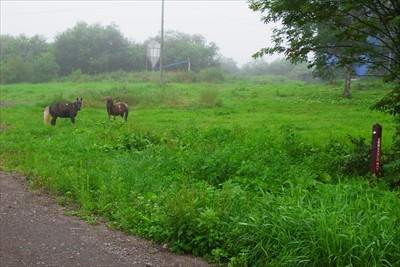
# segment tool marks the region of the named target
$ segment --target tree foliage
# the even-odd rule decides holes
[[[1,83],[25,82],[32,83],[46,82],[56,78],[59,68],[51,51],[51,47],[42,36],[36,35],[30,38],[24,35],[22,35],[15,37],[8,35],[2,35],[0,39],[1,52],[0,56],[1,66],[0,64],[1,79]]]
[[[244,65],[242,69],[243,74],[258,76],[259,75],[286,75],[290,72],[295,68],[295,65],[284,59],[278,59],[271,63],[269,63],[261,59],[257,59]]]
[[[222,70],[226,73],[235,74],[240,72],[240,70],[237,64],[239,64],[231,58],[226,57],[222,56],[219,56],[217,59],[217,63]]]
[[[219,49],[216,44],[212,42],[207,44],[206,39],[202,35],[194,34],[187,34],[177,31],[167,31],[164,36],[164,42],[163,47],[164,51],[163,64],[164,66],[187,60],[189,57],[191,60],[191,69],[194,71],[198,71],[207,68],[217,66],[217,53]],[[173,69],[187,69],[187,65],[176,65]],[[160,36],[151,38],[160,42]]]
[[[122,34],[119,30],[116,25],[112,25],[104,27],[99,24],[89,25],[84,22],[79,22],[71,29],[69,29],[57,36],[54,43],[55,51],[55,56],[57,63],[61,66],[60,75],[66,75],[79,68],[83,74],[94,74],[115,71],[119,69],[129,71],[133,70],[133,66],[132,62],[139,61],[143,62],[143,56],[136,54],[133,46]]]
[[[29,38],[24,35],[17,37],[6,35],[1,35],[1,83],[31,82],[45,82],[60,76],[67,76],[73,73],[79,73],[85,75],[91,75],[121,71],[130,72],[146,70],[148,64],[146,56],[147,45],[149,41],[154,39],[160,41],[160,35],[142,43],[136,43],[124,37],[116,25],[103,26],[99,24],[90,25],[84,22],[78,22],[75,26],[57,35],[53,43],[47,43],[42,36],[36,36]],[[214,42],[207,43],[203,36],[186,34],[176,31],[170,31],[165,34],[164,41],[164,65],[171,64],[191,58],[191,70],[197,71],[218,66],[218,47]],[[176,65],[175,69],[187,70],[187,65]]]
[[[306,80],[313,75],[311,75],[311,71],[307,68],[306,64],[298,64],[296,65],[285,59],[278,59],[270,63],[269,63],[262,59],[257,59],[242,66],[242,74],[252,76],[271,75],[284,76],[290,79],[299,79]]]
[[[272,22],[280,22],[282,27],[274,29],[273,38],[274,46],[262,49],[253,56],[258,57],[264,54],[284,53],[287,58],[294,62],[307,62],[313,66],[326,66],[327,59],[334,57],[339,59],[333,63],[343,67],[350,64],[372,64],[377,68],[381,68],[387,71],[386,79],[391,81],[400,79],[400,2],[391,0],[375,0],[341,1],[322,0],[318,1],[306,0],[252,0],[249,7],[255,11],[260,11],[264,14],[262,18],[265,23]],[[326,55],[323,61],[320,55]],[[311,52],[314,56],[310,57]]]

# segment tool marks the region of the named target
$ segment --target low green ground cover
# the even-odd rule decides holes
[[[391,118],[367,109],[391,89],[379,84],[363,83],[353,91],[353,99],[341,99],[341,86],[329,86],[296,82],[282,83],[258,79],[217,84],[169,84],[163,88],[151,83],[132,84],[111,82],[1,85],[1,101],[14,103],[1,107],[1,154],[0,169],[18,172],[28,176],[33,187],[45,188],[59,197],[60,204],[79,204],[75,213],[93,223],[100,218],[108,221],[109,225],[130,233],[168,244],[173,250],[189,252],[215,262],[229,263],[234,266],[400,266],[400,201],[398,193],[390,190],[383,178],[372,186],[368,176],[368,151],[359,150],[365,140],[369,140],[373,123],[380,123],[384,128],[383,149],[389,148],[394,128]],[[84,105],[73,126],[68,119],[59,119],[55,127],[43,126],[43,108],[57,99],[71,100],[83,96]],[[105,96],[129,103],[130,109],[128,122],[109,121],[105,108]]]

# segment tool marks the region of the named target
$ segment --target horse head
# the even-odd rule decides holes
[[[75,101],[74,105],[78,111],[80,111],[83,105],[82,100],[82,98],[78,99],[77,97],[76,99],[76,103]]]
[[[106,97],[106,102],[111,104],[112,106],[113,102],[113,101],[111,97],[109,96]]]
[[[109,96],[107,97],[106,98],[106,102],[107,110],[110,110],[111,109],[113,105],[113,101],[111,97]]]

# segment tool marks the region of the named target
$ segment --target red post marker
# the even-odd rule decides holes
[[[378,179],[380,175],[380,165],[381,148],[382,130],[382,126],[378,124],[374,124],[372,130],[372,150],[371,155],[370,172],[370,176],[375,175]]]

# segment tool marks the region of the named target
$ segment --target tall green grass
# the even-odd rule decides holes
[[[319,85],[267,83],[258,80],[215,84],[170,84],[161,89],[155,84],[102,83],[74,84],[12,85],[1,87],[2,101],[16,101],[17,105],[1,106],[1,169],[27,175],[33,186],[47,189],[58,197],[61,204],[78,204],[76,214],[91,222],[101,217],[112,227],[137,235],[168,244],[172,250],[190,252],[215,262],[228,263],[235,266],[400,266],[400,230],[400,202],[398,193],[389,191],[383,178],[372,188],[368,176],[363,176],[354,170],[354,160],[365,155],[355,150],[347,135],[357,138],[370,138],[372,124],[379,122],[384,128],[384,149],[390,146],[391,120],[381,114],[369,111],[368,107],[389,89],[378,84],[353,93],[353,100],[340,99],[341,88]],[[60,96],[65,100],[83,97],[85,107],[78,113],[75,126],[67,119],[60,119],[55,127],[43,126],[43,108]],[[119,101],[127,101],[130,106],[129,122],[108,120],[104,98],[109,95]]]

